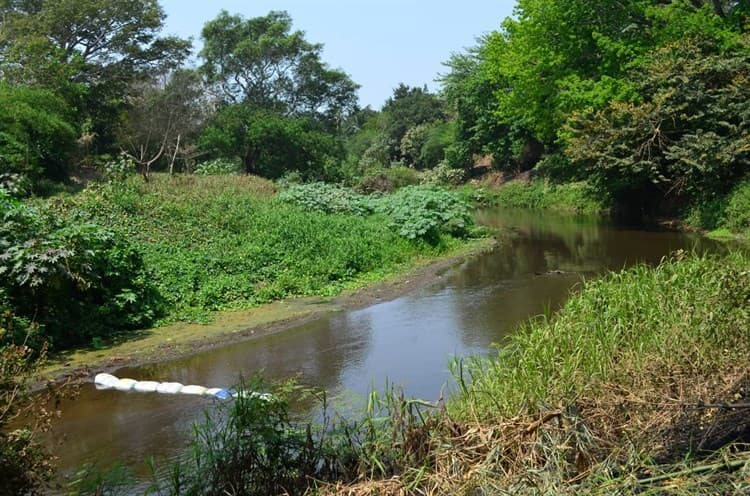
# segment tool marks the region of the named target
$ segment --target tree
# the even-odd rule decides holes
[[[200,68],[209,81],[218,85],[225,100],[230,103],[242,103],[251,107],[272,110],[286,116],[310,117],[333,126],[339,123],[341,118],[352,111],[355,107],[357,85],[343,72],[331,69],[320,60],[322,45],[307,42],[302,31],[292,31],[292,20],[286,12],[270,12],[267,16],[248,19],[222,11],[217,18],[207,23],[203,30],[204,47],[200,55],[206,61]]]
[[[33,182],[43,177],[54,179],[64,178],[67,172],[68,161],[75,146],[75,133],[71,121],[71,111],[64,101],[49,90],[15,87],[0,82],[0,174],[10,173],[25,176]]]
[[[51,89],[63,97],[71,107],[77,110],[77,124],[89,121],[100,144],[111,146],[113,139],[113,126],[122,108],[125,93],[134,81],[141,80],[154,72],[161,73],[166,69],[180,66],[190,51],[190,42],[172,37],[158,37],[166,16],[156,0],[7,0],[0,5],[3,26],[0,32],[0,72],[5,80],[14,85],[29,85]]]
[[[223,101],[215,118],[203,134],[201,141],[205,148],[221,156],[241,158],[245,173],[278,177],[286,171],[297,170],[312,176],[321,175],[325,163],[343,154],[337,138],[347,117],[356,107],[356,86],[344,72],[330,69],[320,58],[322,45],[307,42],[302,31],[292,31],[292,20],[286,12],[270,12],[267,16],[248,19],[222,11],[216,19],[207,23],[203,30],[204,47],[201,54],[205,62],[200,69],[209,82],[216,85]]]
[[[571,115],[563,133],[567,155],[573,163],[582,166],[599,185],[617,196],[645,202],[649,196],[658,198],[669,193],[677,197],[694,199],[725,192],[739,179],[750,172],[750,54],[750,40],[745,36],[743,43],[724,50],[714,38],[690,39],[658,48],[633,69],[630,78],[637,85],[641,99],[634,103],[614,102],[599,110],[592,109]],[[655,189],[662,195],[653,195]]]
[[[148,180],[152,165],[164,156],[168,158],[170,173],[173,169],[175,160],[182,152],[186,152],[195,139],[206,118],[207,110],[211,103],[205,96],[204,88],[197,73],[187,70],[178,70],[133,85],[127,100],[127,109],[117,130],[118,141],[126,154],[135,161],[143,178]]]
[[[401,149],[401,143],[408,130],[417,126],[433,123],[445,119],[443,102],[436,95],[429,92],[426,87],[410,87],[402,82],[394,91],[393,96],[389,98],[383,106],[380,118],[382,131],[389,144],[389,154],[392,161],[402,158]]]
[[[165,15],[157,0],[120,0],[116,1],[94,0],[8,0],[0,10],[5,22],[5,34],[2,45],[5,76],[20,82],[57,85],[59,81],[48,81],[35,77],[47,63],[65,64],[75,81],[89,85],[116,80],[131,81],[134,74],[143,74],[157,66],[178,66],[189,51],[190,42],[172,37],[158,38],[158,33],[162,28]],[[30,57],[25,60],[34,63],[19,65],[25,55]]]
[[[211,123],[204,131],[201,137],[201,146],[215,155],[227,157],[240,157],[245,173],[274,178],[280,177],[286,172],[295,170],[310,178],[322,179],[326,162],[342,154],[337,139],[325,132],[309,118],[287,117],[266,109],[255,109],[241,103],[221,108]]]
[[[456,162],[465,164],[477,153],[492,153],[496,163],[522,169],[531,166],[541,151],[552,154],[564,151],[565,142],[560,141],[560,132],[569,116],[579,112],[606,108],[612,102],[635,103],[640,99],[637,81],[629,76],[634,65],[638,65],[657,48],[689,38],[714,38],[720,46],[733,44],[746,16],[743,12],[746,1],[671,0],[659,1],[627,0],[615,2],[602,2],[591,0],[519,0],[513,18],[506,19],[499,30],[481,39],[477,47],[464,54],[454,56],[447,64],[452,71],[443,79],[447,98],[456,113],[458,140],[448,155]]]

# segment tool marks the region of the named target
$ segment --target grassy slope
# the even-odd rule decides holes
[[[166,320],[202,321],[216,310],[240,309],[290,296],[331,295],[366,280],[376,279],[419,257],[439,255],[461,243],[446,236],[437,247],[408,241],[394,234],[381,219],[341,215],[323,215],[284,204],[275,199],[273,183],[256,178],[235,176],[176,176],[154,175],[148,184],[135,177],[122,184],[96,187],[66,200],[60,209],[67,215],[79,215],[124,233],[143,255],[153,281],[165,300]]]

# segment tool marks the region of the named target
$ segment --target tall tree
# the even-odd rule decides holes
[[[292,31],[292,20],[286,12],[271,12],[266,16],[247,19],[223,11],[203,28],[204,48],[200,55],[205,60],[200,69],[210,83],[216,84],[224,104],[202,138],[202,145],[216,154],[241,158],[246,173],[259,174],[275,177],[289,170],[298,170],[315,177],[331,157],[343,153],[335,141],[347,116],[356,109],[358,86],[342,71],[331,69],[321,59],[322,45],[308,42],[301,31]]]
[[[409,129],[419,126],[436,122],[445,118],[444,106],[443,102],[437,95],[430,93],[426,87],[411,87],[401,82],[394,90],[393,95],[387,100],[382,109],[380,120],[383,132],[387,140],[388,146],[388,152],[392,161],[402,158],[401,149],[401,142]]]
[[[190,42],[172,37],[158,37],[166,15],[156,0],[7,0],[0,5],[0,16],[4,22],[0,33],[0,74],[10,83],[45,87],[61,94],[78,113],[78,124],[89,121],[101,145],[111,145],[113,140],[113,124],[122,108],[125,94],[134,81],[146,78],[149,74],[180,66],[190,52]]]
[[[307,42],[302,31],[292,31],[292,19],[286,12],[271,12],[266,16],[247,19],[222,11],[217,18],[207,23],[203,30],[204,47],[200,54],[206,62],[200,67],[210,82],[217,84],[228,103],[241,103],[257,108],[273,110],[283,115],[308,116],[333,124],[338,123],[341,116],[353,110],[357,100],[356,91],[358,87],[344,72],[329,68],[321,59],[322,45]]]
[[[189,70],[179,70],[157,76],[147,81],[138,82],[130,89],[126,107],[116,132],[121,149],[136,163],[143,178],[148,181],[152,165],[165,156],[171,173],[175,160],[190,149],[206,119],[212,103],[206,96],[205,89],[197,73]]]

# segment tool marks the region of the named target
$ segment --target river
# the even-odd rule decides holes
[[[365,395],[373,388],[380,389],[388,382],[402,386],[408,395],[436,401],[452,383],[448,364],[452,358],[493,352],[493,344],[500,343],[524,320],[559,307],[582,280],[640,262],[654,264],[675,249],[717,250],[718,244],[694,235],[620,227],[604,219],[559,215],[553,213],[497,209],[479,212],[477,222],[497,230],[500,242],[495,250],[451,269],[437,284],[406,296],[358,310],[338,312],[290,330],[173,361],[117,371],[115,375],[143,380],[170,381],[214,387],[228,387],[237,383],[239,377],[259,372],[272,379],[296,377],[304,384],[325,388],[333,393],[344,392]],[[82,464],[95,463],[102,468],[116,461],[143,472],[145,458],[172,459],[182,451],[191,432],[191,426],[212,403],[200,397],[97,391],[92,384],[84,384],[79,399],[64,404],[62,417],[56,421],[48,441],[62,471],[69,472]]]

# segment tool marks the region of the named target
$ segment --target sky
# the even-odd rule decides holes
[[[360,105],[379,109],[401,81],[410,86],[427,86],[432,92],[440,88],[435,79],[447,70],[442,64],[449,59],[452,53],[460,53],[475,45],[478,37],[499,28],[501,21],[511,15],[515,0],[197,0],[160,0],[167,16],[163,33],[193,39],[194,47],[200,49],[200,32],[206,21],[214,19],[221,10],[249,18],[266,15],[270,10],[286,10],[293,19],[293,29],[304,31],[309,42],[324,44],[322,59],[332,67],[345,71],[360,86]]]

